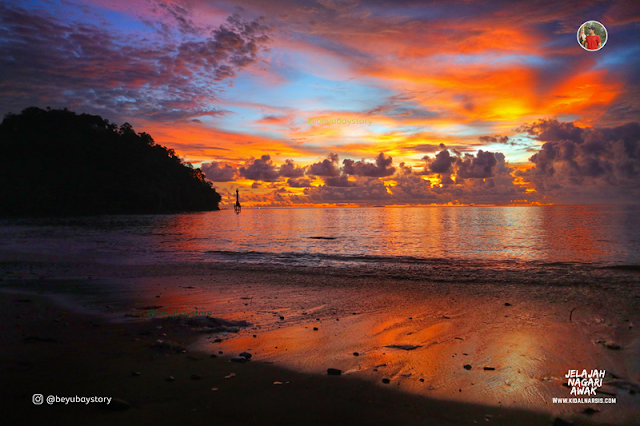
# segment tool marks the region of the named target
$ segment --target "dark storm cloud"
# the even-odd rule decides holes
[[[584,130],[582,128],[576,127],[572,122],[559,122],[554,119],[550,119],[546,120],[540,120],[532,124],[526,124],[518,128],[517,130],[526,132],[531,136],[536,136],[536,139],[542,141],[555,142],[565,140],[581,143]]]
[[[10,109],[16,111],[32,105],[64,107],[120,118],[143,117],[155,120],[183,119],[192,116],[225,114],[223,110],[212,108],[209,103],[216,98],[220,89],[217,84],[235,76],[239,70],[257,61],[259,52],[269,40],[267,33],[269,29],[258,21],[246,22],[235,16],[200,40],[182,42],[167,39],[161,44],[145,39],[115,34],[107,29],[71,21],[63,22],[43,11],[28,10],[0,2],[0,101],[6,114]]]
[[[521,139],[513,139],[507,136],[496,135],[494,136],[483,136],[479,137],[479,141],[485,144],[495,144],[506,145],[516,147],[520,147],[525,149],[529,146]]]
[[[416,175],[402,175],[394,177],[395,186],[387,188],[381,179],[373,179],[357,183],[351,181],[352,186],[329,186],[328,184],[318,187],[305,188],[303,196],[297,198],[301,201],[313,203],[344,203],[393,204],[446,204],[450,202],[457,204],[508,204],[516,200],[537,201],[537,194],[526,194],[526,188],[514,185],[510,177],[499,177],[483,179],[457,179],[455,183],[449,178],[442,186],[434,185]],[[449,176],[443,176],[444,180]]]
[[[620,124],[631,121],[636,120],[640,117],[640,89],[636,88],[624,94],[610,105],[603,116],[603,120],[608,123],[616,124]],[[640,68],[640,63],[637,67]],[[640,80],[640,74],[639,76],[639,82]]]
[[[455,156],[451,155],[444,145],[441,145],[441,150],[433,159],[427,156],[422,159],[425,163],[424,174],[440,174],[442,184],[450,184],[454,182],[449,175],[455,174],[457,178],[455,182],[460,182],[465,179],[484,179],[499,176],[504,176],[509,174],[512,170],[507,164],[503,153],[478,150],[476,154],[454,152]]]
[[[456,175],[464,179],[471,178],[488,178],[494,176],[496,167],[500,160],[504,165],[504,155],[500,153],[487,152],[479,150],[476,156],[465,154],[464,158],[459,158],[456,162]]]
[[[267,182],[275,182],[280,179],[280,175],[276,169],[276,165],[272,161],[269,155],[262,155],[261,159],[253,159],[248,161],[248,167],[240,167],[239,171],[240,175],[247,179],[256,180]]]
[[[414,174],[412,167],[408,165],[404,162],[401,162],[398,166],[398,174],[401,175],[410,175]]]
[[[211,162],[209,163],[203,163],[200,168],[204,173],[207,179],[214,182],[226,182],[235,180],[236,170],[235,168],[226,164],[223,167],[221,162]]]
[[[393,175],[397,169],[391,166],[393,161],[391,157],[387,157],[381,152],[376,159],[375,164],[366,162],[364,160],[356,161],[349,159],[345,159],[343,162],[343,173],[350,175],[373,177],[385,177]]]
[[[572,123],[559,122],[555,120],[542,120],[523,128],[540,141],[545,142],[537,153],[528,159],[536,166],[517,174],[533,184],[541,192],[580,187],[599,187],[603,196],[611,187],[627,187],[629,191],[626,196],[629,200],[636,196],[640,187],[640,123],[634,122],[611,128],[607,127],[595,128],[578,128]]]
[[[512,145],[516,145],[516,143],[515,142],[510,140],[508,136],[504,136],[496,135],[494,136],[483,136],[479,137],[479,141],[484,143],[505,144]]]
[[[340,171],[338,167],[338,163],[339,159],[337,154],[333,153],[330,153],[327,158],[317,163],[311,165],[308,170],[308,174],[310,175],[326,177],[336,177],[340,175]]]
[[[284,164],[281,165],[279,171],[280,176],[290,178],[299,178],[303,176],[305,172],[304,168],[295,165],[293,160],[287,159]]]
[[[304,188],[311,187],[311,182],[309,179],[301,178],[298,179],[294,178],[289,178],[287,184],[288,186],[294,188]]]
[[[423,157],[426,163],[425,168],[425,173],[452,173],[452,166],[455,162],[456,158],[451,155],[448,150],[444,149],[444,145],[442,143],[440,146],[442,151],[436,154],[435,159],[431,160],[431,158],[427,156]]]
[[[349,181],[347,175],[343,175],[335,177],[328,177],[324,179],[325,185],[331,187],[341,187],[343,188],[357,186],[357,183],[353,181]]]
[[[390,200],[391,198],[382,181],[376,179],[365,186],[357,186],[353,185],[347,186],[334,186],[324,185],[319,187],[305,188],[304,193],[308,202],[315,203],[338,203],[361,202],[380,202]],[[344,175],[339,179],[346,178]]]
[[[282,180],[282,170],[297,170],[292,161],[287,161],[279,166],[273,163],[269,155],[264,155],[259,159],[252,159],[238,171],[242,177],[258,181],[271,182],[267,187],[276,190],[268,196],[255,194],[255,198],[250,198],[257,202],[274,202],[278,205],[293,205],[301,203],[312,203],[429,204],[508,204],[516,201],[539,201],[538,193],[526,193],[527,187],[514,184],[511,173],[515,170],[506,163],[504,153],[478,150],[476,154],[462,153],[451,155],[443,144],[440,158],[447,157],[447,173],[438,173],[439,183],[434,185],[413,171],[411,167],[404,163],[399,164],[393,175],[382,173],[378,170],[390,170],[391,158],[379,154],[375,165],[362,160],[361,164],[376,167],[378,171],[368,173],[382,176],[369,176],[365,173],[359,174],[350,174],[358,167],[355,161],[347,159],[343,168],[339,168],[339,157],[335,154],[330,154],[327,159],[308,167],[315,172],[307,174],[321,177],[323,184],[319,186],[312,186],[312,180],[304,177],[288,178],[285,184]],[[303,193],[291,194],[287,188],[304,188]],[[385,177],[394,182],[393,186],[386,186]],[[255,184],[251,187],[255,189],[265,185]],[[428,169],[428,175],[436,173]]]

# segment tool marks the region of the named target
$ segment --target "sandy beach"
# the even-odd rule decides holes
[[[640,426],[640,0],[554,2],[537,0],[382,0],[0,0],[0,426],[475,426]]]
[[[599,288],[579,286],[461,284],[334,275],[306,270],[225,269],[218,266],[124,267],[116,270],[97,265],[63,265],[17,261],[3,263],[1,306],[3,312],[2,355],[3,375],[8,378],[2,392],[13,424],[34,424],[45,421],[63,424],[198,424],[206,422],[235,425],[264,424],[504,424],[634,424],[639,414],[639,337],[634,325],[640,323],[637,287],[626,285]],[[565,376],[569,370],[604,369],[607,375],[597,397],[616,398],[616,404],[553,404],[552,398],[570,398]],[[108,396],[122,401],[110,406],[77,403],[33,406],[32,394],[67,396]],[[252,354],[248,362],[237,362],[241,353]],[[167,316],[198,311],[192,318]],[[341,376],[327,375],[328,368],[340,369]],[[628,272],[630,281],[638,275]]]

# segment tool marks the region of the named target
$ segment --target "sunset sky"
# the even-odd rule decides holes
[[[627,203],[640,198],[640,1],[471,1],[244,0],[230,1],[198,0],[0,0],[0,113],[18,112],[29,106],[60,108],[100,115],[119,125],[127,121],[202,170],[222,195],[225,208],[240,187],[243,206],[514,204]],[[576,33],[583,21],[598,20],[609,30],[607,43],[599,52],[586,52],[576,42]],[[365,120],[365,124],[309,124],[310,119]]]

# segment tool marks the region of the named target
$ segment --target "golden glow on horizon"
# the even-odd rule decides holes
[[[394,167],[402,162],[418,171],[423,155],[433,156],[441,144],[464,153],[482,149],[503,152],[509,161],[524,159],[531,155],[524,149],[539,146],[532,140],[527,147],[508,145],[486,148],[479,136],[498,135],[513,137],[515,128],[538,119],[563,116],[577,117],[575,123],[583,127],[592,125],[623,92],[622,83],[606,70],[588,70],[555,75],[553,84],[545,85],[544,74],[536,64],[550,52],[541,52],[522,28],[503,21],[495,25],[482,24],[470,31],[467,23],[455,21],[433,21],[427,26],[412,24],[401,29],[393,25],[380,31],[331,31],[322,36],[372,58],[361,61],[303,39],[279,39],[280,52],[306,60],[296,62],[297,70],[310,78],[324,78],[321,83],[312,83],[309,94],[288,103],[286,99],[277,99],[284,104],[271,105],[270,100],[227,100],[231,117],[247,115],[251,117],[234,131],[224,130],[225,116],[204,118],[200,123],[184,122],[164,124],[148,121],[142,126],[160,144],[172,147],[182,156],[193,162],[217,161],[235,167],[246,166],[250,159],[268,155],[276,166],[291,158],[302,167],[321,161],[330,153],[338,153],[341,161],[347,158],[371,162],[380,152],[392,157]],[[326,178],[306,177],[312,188],[289,187],[286,177],[274,183],[240,179],[234,182],[215,182],[222,194],[238,186],[245,190],[245,207],[276,207],[274,201],[280,195],[280,207],[308,205],[304,199],[308,193],[326,185]],[[352,108],[346,81],[365,85],[381,97],[376,100],[366,96],[357,99],[358,108]],[[281,75],[265,69],[249,71],[272,85],[288,89],[291,82]],[[541,200],[533,185],[512,173],[513,182],[522,192],[518,196]],[[451,187],[436,174],[419,176],[440,194]],[[397,176],[380,179],[389,195],[402,193]],[[308,124],[309,118],[333,120],[365,120],[364,124]],[[452,174],[453,185],[465,186],[464,182]],[[265,63],[275,66],[274,56],[268,54]],[[363,179],[349,176],[348,181],[362,183]],[[553,36],[540,34],[540,43]],[[446,204],[468,206],[455,200]],[[523,200],[510,200],[513,205],[521,205]],[[518,170],[529,169],[529,165],[518,166]],[[371,104],[362,107],[362,98]],[[224,194],[223,206],[230,202]],[[373,201],[359,205],[384,203]],[[282,201],[282,196],[295,199]],[[453,30],[458,37],[449,36]]]

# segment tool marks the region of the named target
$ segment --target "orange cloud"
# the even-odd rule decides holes
[[[553,90],[549,100],[541,106],[544,111],[555,114],[574,114],[578,112],[581,117],[579,121],[581,126],[592,125],[606,110],[623,90],[623,86],[620,80],[613,79],[611,75],[604,70],[579,73],[559,85]]]
[[[160,124],[151,122],[144,124],[145,131],[153,136],[156,143],[171,146],[181,155],[195,162],[218,160],[224,160],[237,163],[246,158],[253,157],[259,157],[266,153],[270,154],[274,159],[282,161],[287,158],[293,158],[312,154],[316,154],[288,142],[274,139],[263,136],[238,132],[228,132],[194,123]]]

